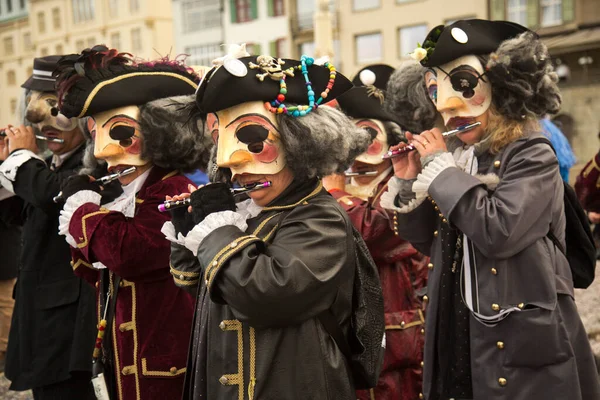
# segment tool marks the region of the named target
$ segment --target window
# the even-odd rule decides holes
[[[14,70],[9,70],[7,73],[7,84],[8,86],[12,86],[16,84],[16,74]]]
[[[185,53],[189,55],[186,61],[186,65],[201,66],[208,66],[212,65],[212,60],[222,56],[222,48],[218,43],[214,43],[210,44],[188,47],[185,48]]]
[[[520,24],[527,27],[527,0],[507,0],[507,20],[513,22]]]
[[[73,18],[74,23],[79,23],[92,20],[94,19],[94,0],[72,0]]]
[[[108,5],[109,10],[109,14],[111,17],[115,17],[118,16],[118,0],[109,0]]]
[[[75,43],[75,47],[76,47],[75,51],[76,53],[80,53],[81,51],[85,49],[85,44],[84,40],[77,40]]]
[[[268,10],[268,16],[272,17],[279,16],[283,16],[284,14],[284,1],[282,0],[267,0]]]
[[[91,37],[87,39],[87,46],[88,48],[92,48],[95,44],[96,46],[96,39],[93,37]]]
[[[41,48],[40,49],[40,55],[43,57],[48,55],[48,49],[49,48],[43,47]]]
[[[381,33],[372,33],[374,34],[357,35],[355,38],[356,62],[361,64],[364,63],[380,61],[382,58],[382,37]]]
[[[38,12],[37,15],[38,25],[38,29],[40,33],[45,33],[46,29],[45,20],[45,16],[43,12]]]
[[[280,38],[276,40],[271,42],[270,43],[270,49],[269,53],[272,57],[279,58],[283,58],[287,56],[286,45],[286,39],[284,38]]]
[[[135,12],[139,11],[140,6],[139,4],[139,0],[129,0],[130,10],[131,12]]]
[[[10,113],[14,115],[16,112],[17,104],[17,100],[18,99],[14,98],[10,100]]]
[[[359,11],[373,9],[380,7],[380,1],[378,0],[353,0],[353,11]]]
[[[562,0],[540,0],[541,12],[541,26],[544,27],[560,25],[563,21],[562,16]]]
[[[428,31],[427,25],[423,24],[407,27],[403,27],[399,29],[399,42],[399,58],[403,58],[408,57],[409,53],[412,53],[417,46],[417,43],[423,43]]]
[[[183,32],[187,33],[218,27],[221,25],[220,5],[218,1],[210,0],[185,0],[182,4],[182,10]]]
[[[62,44],[57,44],[55,50],[55,54],[60,55],[62,55],[64,52],[64,48]]]
[[[231,0],[232,9],[231,10],[231,19],[232,23],[236,23],[247,22],[257,18],[257,7],[256,0]]]
[[[31,33],[28,32],[23,34],[23,46],[25,50],[29,50],[32,48]]]
[[[4,49],[5,55],[10,55],[14,54],[14,45],[13,38],[11,37],[5,37],[3,41],[4,41]]]
[[[140,28],[136,28],[131,30],[131,46],[133,53],[137,53],[142,51],[141,32]]]
[[[119,50],[121,49],[121,43],[120,34],[118,33],[112,33],[110,37],[110,45],[111,47],[116,49]]]
[[[53,8],[52,11],[53,26],[55,30],[57,30],[61,28],[61,22],[60,13],[60,9],[58,8]]]
[[[7,12],[10,13],[14,10],[13,9],[12,0],[5,0],[7,1],[6,5],[7,3]]]
[[[24,10],[26,8],[25,1],[26,0],[19,0],[19,2],[21,10]]]
[[[259,55],[262,53],[261,50],[261,45],[258,43],[247,43],[246,45],[246,49],[249,54],[254,55]]]

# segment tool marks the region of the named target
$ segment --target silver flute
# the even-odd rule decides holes
[[[245,186],[242,188],[236,188],[230,189],[234,197],[272,186],[271,181],[267,181],[263,183],[257,183]],[[182,200],[167,200],[162,204],[158,205],[158,210],[161,212],[165,212],[173,209],[190,205],[190,199],[189,197]]]
[[[104,176],[97,179],[92,182],[100,185],[104,185],[109,183],[120,178],[120,177],[128,175],[136,171],[136,167],[132,166],[122,171]],[[56,203],[63,201],[63,192],[62,191],[52,199]]]
[[[42,140],[55,143],[64,143],[64,141],[63,139],[55,138],[49,138],[45,136],[39,135],[35,135],[36,139]],[[1,130],[0,131],[0,137],[4,137],[7,136],[5,130],[5,129]]]
[[[362,176],[373,176],[378,174],[378,171],[367,171],[363,172],[346,172],[343,174],[347,177]]]

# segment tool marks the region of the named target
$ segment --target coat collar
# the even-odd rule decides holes
[[[138,193],[137,198],[142,199],[146,197],[146,193],[151,186],[159,182],[167,179],[178,174],[180,172],[177,170],[171,170],[162,168],[155,165],[150,172],[144,184]]]
[[[324,190],[321,181],[316,178],[305,180],[295,180],[275,199],[265,207],[264,206],[263,211],[282,210],[291,209],[318,195],[322,191]]]

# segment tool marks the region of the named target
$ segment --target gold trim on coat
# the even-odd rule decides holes
[[[178,369],[176,367],[172,367],[169,371],[147,370],[147,359],[142,357],[142,375],[147,376],[170,377],[174,377],[186,373],[186,367]]]
[[[262,212],[266,211],[279,210],[283,210],[293,208],[301,204],[307,200],[315,196],[322,190],[323,186],[321,181],[320,180],[318,184],[316,187],[312,192],[302,199],[295,203],[290,205],[279,206],[265,207],[260,211]]]
[[[238,400],[244,400],[244,382],[243,367],[244,369],[243,360],[243,330],[242,323],[238,320],[224,320],[221,324],[221,329],[224,331],[237,331],[238,351],[237,349],[238,357],[238,371],[234,374],[224,374],[219,381],[222,385],[238,385]]]
[[[82,217],[82,230],[83,238],[81,243],[76,245],[78,248],[82,248],[87,246],[89,244],[86,229],[86,220],[91,217],[96,215],[109,213],[110,211],[104,208],[100,208],[100,210],[98,211],[87,214]]]

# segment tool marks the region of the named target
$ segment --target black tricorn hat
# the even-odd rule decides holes
[[[62,57],[54,73],[57,78],[57,88],[61,113],[70,118],[88,116],[108,110],[131,105],[140,105],[163,98],[184,95],[192,95],[197,89],[199,78],[179,61],[163,59],[153,62],[136,63],[129,53],[120,53],[115,49],[109,49],[101,44],[80,53]]]
[[[21,85],[22,88],[43,92],[54,92],[56,79],[53,76],[53,72],[57,66],[58,61],[63,56],[59,55],[54,55],[37,58],[34,58],[32,76],[29,77],[26,82]]]
[[[253,66],[261,64],[258,59],[265,56],[249,56],[236,59],[226,60],[224,65],[212,68],[204,77],[196,93],[196,101],[198,110],[203,114],[219,111],[247,102],[257,101],[270,102],[276,99],[280,92],[280,81],[273,72],[262,77],[264,70]],[[294,69],[294,76],[287,76],[285,82],[288,90],[285,96],[285,104],[291,104],[308,105],[308,93],[305,78],[299,69]],[[308,76],[317,101],[322,92],[326,89],[330,79],[330,70],[325,66],[314,64],[307,67]],[[352,87],[352,83],[340,73],[336,72],[334,83],[323,102],[331,101]],[[289,59],[272,59],[279,65],[279,60],[284,61],[280,68],[284,70],[302,65],[300,61]]]
[[[389,79],[394,70],[392,66],[381,64],[364,67],[353,79],[354,87],[339,97],[337,101],[340,107],[345,114],[353,118],[366,118],[399,123],[393,114],[387,112],[383,106],[386,92],[385,91]]]
[[[448,26],[440,25],[430,31],[423,42],[422,47],[427,50],[427,56],[420,63],[426,67],[432,67],[439,66],[466,55],[485,55],[494,52],[502,42],[516,37],[520,34],[530,30],[518,24],[507,21],[493,21],[476,19],[460,20]]]

